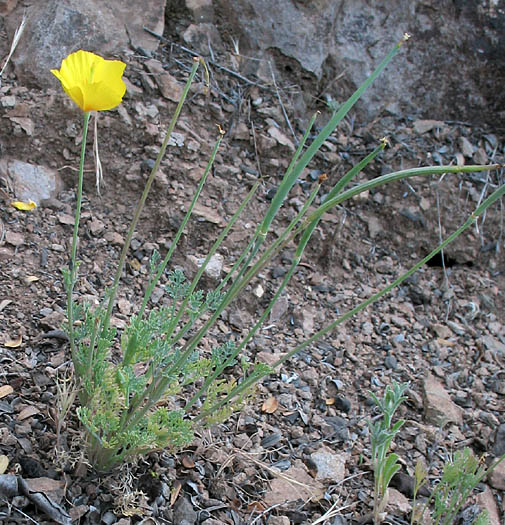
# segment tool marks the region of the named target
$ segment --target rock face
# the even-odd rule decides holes
[[[505,12],[502,1],[478,0],[471,2],[463,0],[426,0],[422,2],[389,1],[385,10],[383,3],[366,0],[315,0],[310,2],[303,0],[215,0],[217,19],[226,24],[225,29],[240,40],[240,52],[245,55],[264,57],[272,61],[280,72],[294,73],[299,81],[310,72],[320,83],[320,93],[341,101],[360,84],[405,32],[412,33],[412,39],[371,89],[364,96],[358,107],[365,118],[370,118],[385,109],[395,114],[447,120],[496,121],[497,114],[505,110],[505,93],[500,87],[505,79]],[[248,61],[248,67],[259,67],[252,61]],[[307,96],[314,97],[317,93],[311,92]]]
[[[81,49],[96,52],[107,58],[116,53],[121,53],[129,47],[130,39],[133,47],[139,47],[148,52],[154,50],[159,42],[143,30],[144,26],[159,34],[163,33],[165,0],[110,0],[106,2],[98,0],[46,0],[33,3],[26,11],[27,21],[25,30],[13,58],[18,78],[24,83],[46,88],[54,85],[54,80],[49,70],[60,66],[61,60],[71,52]],[[7,19],[9,30],[12,35],[22,13],[21,9],[18,5],[17,13],[18,17],[12,16]]]

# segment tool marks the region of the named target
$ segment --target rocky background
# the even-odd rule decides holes
[[[65,303],[60,270],[67,263],[81,132],[80,115],[49,73],[67,54],[81,48],[126,61],[127,95],[119,109],[101,115],[98,129],[105,182],[100,195],[96,192],[92,156],[87,161],[80,255],[82,280],[76,292],[81,300],[94,304],[109,281],[133,210],[195,56],[202,55],[209,65],[211,88],[206,94],[199,76],[182,115],[132,247],[112,323],[120,330],[138,307],[152,250],[166,251],[203,171],[220,123],[227,132],[212,175],[174,261],[190,275],[256,178],[263,178],[259,198],[222,247],[205,281],[210,288],[231,267],[239,248],[268,205],[309,116],[317,109],[323,125],[328,101],[343,102],[407,30],[413,38],[327,142],[294,189],[274,226],[274,232],[290,222],[322,172],[333,183],[387,134],[392,144],[360,177],[362,181],[393,170],[429,164],[504,163],[504,1],[392,1],[388,2],[303,0],[144,0],[0,0],[0,68],[7,56],[16,28],[26,14],[26,29],[0,81],[0,523],[179,524],[315,524],[369,523],[373,492],[367,420],[374,415],[369,391],[381,396],[391,381],[409,382],[408,398],[398,415],[407,420],[394,445],[403,467],[391,490],[387,522],[410,523],[412,475],[418,459],[427,466],[431,484],[436,482],[450,453],[467,446],[488,462],[505,452],[505,358],[503,208],[500,203],[438,259],[422,269],[400,288],[288,363],[260,385],[253,404],[224,424],[198,435],[194,445],[176,454],[160,451],[107,476],[98,477],[82,456],[82,438],[74,412],[58,428],[58,380],[70,372],[67,343],[61,332]],[[503,169],[490,173],[414,180],[368,193],[327,214],[285,295],[279,300],[266,326],[247,349],[247,357],[270,362],[400,275],[461,223],[482,199],[503,180]],[[220,321],[208,344],[242,337],[267,304],[294,255],[288,248]],[[493,525],[504,523],[505,465],[501,465],[466,504],[456,523],[470,525],[480,509],[488,509]],[[39,206],[28,214],[10,206],[13,199],[34,200]],[[152,309],[168,301],[161,286],[152,297]]]

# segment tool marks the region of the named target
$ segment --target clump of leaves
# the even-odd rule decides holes
[[[414,506],[411,522],[422,524],[425,514],[430,512],[432,506],[431,518],[433,525],[450,525],[454,523],[463,506],[477,486],[505,457],[504,455],[488,467],[483,458],[477,459],[469,447],[455,452],[453,456],[448,459],[443,468],[442,477],[433,489],[431,495],[423,506],[419,510]],[[416,467],[414,500],[419,490],[427,481],[427,473],[425,468]],[[474,525],[489,525],[490,523],[487,511],[482,511],[473,522]]]
[[[387,493],[390,482],[393,477],[400,469],[398,462],[399,458],[397,454],[389,452],[393,440],[403,425],[404,420],[398,420],[393,425],[393,418],[397,409],[406,398],[403,394],[408,387],[408,383],[399,384],[394,382],[386,387],[383,398],[379,399],[373,392],[369,393],[381,413],[377,422],[368,421],[372,453],[372,464],[374,476],[374,502],[373,511],[374,523],[378,525],[382,521],[384,512],[388,499]]]

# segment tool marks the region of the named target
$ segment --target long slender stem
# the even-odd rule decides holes
[[[141,197],[139,201],[129,228],[127,236],[121,252],[117,268],[109,297],[107,309],[102,328],[102,334],[108,330],[110,319],[116,296],[120,278],[124,268],[127,253],[131,243],[135,230],[155,177],[165,153],[168,143],[177,121],[199,65],[199,59],[194,59],[193,67],[180,100],[178,104],[155,162],[145,186]]]
[[[482,203],[468,218],[462,225],[431,252],[400,277],[394,281],[389,285],[337,319],[286,354],[275,362],[271,367],[273,369],[277,368],[293,356],[325,335],[350,318],[381,298],[404,281],[419,269],[467,229],[475,223],[479,216],[505,194],[505,184],[496,190],[486,199]],[[242,383],[236,387],[228,394],[224,398],[217,402],[205,412],[202,412],[194,418],[194,422],[201,421],[211,414],[218,410],[236,396],[240,392],[261,378],[251,376],[244,379]],[[263,376],[269,375],[266,372]]]
[[[138,318],[141,319],[147,306],[149,300],[156,285],[170,260],[192,214],[194,208],[199,198],[207,179],[212,167],[220,145],[224,136],[224,132],[221,132],[213,150],[204,173],[199,183],[197,190],[194,195],[192,201],[180,226],[172,242],[171,246],[164,259],[160,265],[155,275],[153,276],[152,283],[146,291],[141,307],[138,314]],[[176,325],[179,319],[175,319],[172,324]],[[204,265],[202,272],[205,269]]]
[[[68,333],[71,349],[71,353],[74,363],[76,362],[76,351],[74,331],[74,327],[73,304],[72,297],[77,275],[77,258],[78,234],[81,212],[82,202],[85,154],[87,135],[89,125],[90,113],[86,112],[84,115],[83,129],[79,170],[75,217],[72,242],[70,268],[70,278],[67,284],[67,305],[68,327]]]

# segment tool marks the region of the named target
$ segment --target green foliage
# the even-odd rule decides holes
[[[230,272],[214,290],[204,291],[199,282],[209,262],[260,186],[261,181],[256,181],[209,251],[206,259],[190,282],[179,268],[171,268],[169,264],[208,177],[224,133],[220,134],[187,212],[164,258],[155,250],[152,254],[145,292],[140,309],[131,317],[118,342],[116,331],[110,327],[111,317],[130,245],[149,192],[197,70],[199,61],[195,61],[152,170],[147,180],[128,231],[119,259],[113,282],[102,303],[94,309],[76,304],[73,295],[80,263],[76,260],[86,140],[90,113],[85,113],[75,220],[70,268],[63,271],[67,297],[67,329],[77,382],[80,389],[78,415],[88,435],[90,461],[99,471],[106,471],[125,460],[158,448],[178,449],[190,443],[196,428],[223,421],[252,397],[255,384],[296,353],[308,346],[398,285],[477,220],[482,213],[505,192],[505,186],[499,189],[481,203],[473,215],[434,251],[390,285],[342,316],[284,355],[272,366],[248,362],[241,353],[265,320],[294,273],[313,232],[327,211],[358,194],[407,177],[437,173],[475,172],[498,167],[472,166],[438,166],[400,171],[344,189],[387,146],[384,140],[329,189],[325,202],[311,209],[324,178],[318,182],[299,213],[283,231],[276,231],[275,239],[267,246],[273,221],[302,172],[364,92],[383,71],[407,39],[406,34],[350,98],[339,107],[334,106],[329,120],[311,142],[307,143],[316,115],[311,121],[264,216]],[[201,352],[202,344],[224,312],[251,282],[289,243],[295,243],[296,251],[291,266],[261,317],[240,342],[231,339],[215,347],[209,354]],[[386,388],[384,400],[374,399],[382,413],[382,422],[370,426],[378,512],[384,507],[388,484],[398,468],[398,456],[387,453],[403,422],[392,423],[393,415],[403,399],[404,384]],[[164,275],[167,302],[147,312],[148,301]],[[229,367],[233,367],[233,378],[226,377]]]
[[[379,399],[374,393],[370,393],[381,414],[381,418],[375,424],[371,421],[368,422],[372,453],[372,464],[374,475],[374,507],[373,512],[375,525],[381,523],[381,516],[387,504],[387,492],[391,479],[400,469],[398,462],[399,457],[394,453],[388,453],[392,442],[405,421],[401,420],[392,425],[393,416],[400,405],[406,398],[403,394],[408,387],[408,383],[400,384],[394,382],[386,387],[383,399]]]
[[[433,509],[431,516],[433,525],[451,525],[456,522],[457,516],[473,491],[482,480],[503,458],[499,459],[489,470],[483,461],[475,457],[471,449],[466,448],[455,452],[444,465],[442,476],[437,485],[433,488],[431,496],[422,508],[421,512],[412,519],[410,523],[424,523],[423,518],[432,505]],[[473,525],[489,525],[489,517],[486,512],[481,512]],[[418,473],[416,467],[416,494],[418,489],[426,481],[426,472]]]

